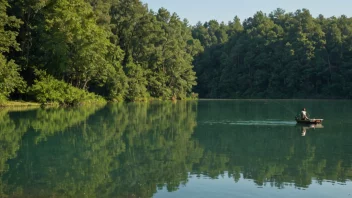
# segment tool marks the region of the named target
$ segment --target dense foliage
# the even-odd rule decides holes
[[[0,102],[6,99],[10,94],[12,92],[17,88],[22,87],[24,83],[19,73],[19,68],[17,64],[12,59],[8,60],[7,55],[11,49],[15,50],[19,50],[19,46],[16,41],[16,37],[18,34],[17,30],[21,24],[20,20],[19,20],[12,16],[7,15],[6,11],[9,6],[8,2],[5,0],[0,0]]]
[[[83,102],[88,103],[92,103],[105,102],[104,98],[88,92],[84,90],[79,89],[67,83],[60,81],[56,79],[51,76],[44,73],[45,74],[40,74],[39,80],[34,80],[34,84],[29,88],[29,93],[35,96],[36,100],[42,103],[58,103],[61,105],[76,105]]]
[[[195,63],[195,68],[198,78],[198,85],[196,89],[200,97],[215,98],[304,98],[308,97],[325,98],[352,98],[352,19],[345,16],[325,18],[321,15],[317,18],[313,18],[307,9],[298,10],[294,13],[286,13],[282,9],[278,9],[268,15],[258,11],[254,16],[247,19],[241,24],[237,17],[226,25],[213,20],[203,24],[199,23],[193,28],[193,36],[200,40],[205,49],[204,53],[197,57]]]
[[[71,93],[65,93],[55,90],[59,87],[73,87],[98,94],[110,100],[127,101],[146,100],[150,98],[172,99],[183,99],[191,96],[192,87],[196,84],[196,79],[192,64],[193,57],[203,50],[198,40],[193,39],[190,26],[187,21],[181,21],[176,14],[172,14],[165,9],[161,9],[157,12],[152,11],[138,0],[64,0],[60,1],[52,0],[45,1],[9,0],[0,0],[1,15],[0,34],[0,99],[10,98],[35,99],[40,102],[45,102],[53,100],[63,103],[71,103],[72,99]],[[46,72],[50,77],[45,79],[37,75],[37,69]],[[26,85],[30,87],[34,84],[33,88],[25,89]],[[45,90],[41,90],[45,83]],[[55,92],[54,96],[48,96]]]
[[[44,99],[40,96],[33,96],[30,87],[40,78],[35,71],[39,70],[44,71],[53,78],[76,88],[91,92],[113,101],[141,101],[153,98],[164,99],[181,99],[198,96],[191,91],[199,93],[200,97],[214,98],[352,98],[352,19],[345,16],[325,18],[321,15],[315,19],[306,8],[290,14],[279,8],[268,15],[260,12],[242,22],[236,17],[226,24],[213,20],[191,26],[186,19],[182,21],[176,13],[171,13],[163,7],[156,11],[151,10],[139,0],[48,0],[44,1],[20,0],[0,0],[0,102],[6,99],[34,99],[40,102],[51,100],[50,98]],[[65,98],[57,98],[58,101],[65,101]]]

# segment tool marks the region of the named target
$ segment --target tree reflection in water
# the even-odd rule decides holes
[[[352,178],[351,156],[346,149],[352,138],[347,132],[344,125],[339,125],[313,129],[292,125],[280,125],[260,126],[254,125],[206,124],[201,120],[211,120],[205,116],[219,113],[210,111],[207,115],[198,110],[199,106],[196,101],[174,103],[164,102],[117,104],[110,104],[104,107],[83,107],[68,109],[41,109],[24,112],[14,112],[0,111],[0,138],[2,151],[0,155],[1,178],[0,183],[0,197],[150,197],[166,185],[168,191],[174,191],[188,182],[188,174],[203,175],[214,178],[227,174],[236,182],[240,182],[241,174],[246,179],[252,179],[258,186],[269,185],[282,189],[288,184],[293,184],[297,187],[308,188],[314,178],[318,183],[327,180],[343,183]],[[303,139],[300,134],[303,129],[311,131]]]

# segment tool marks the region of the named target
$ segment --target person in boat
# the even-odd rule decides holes
[[[306,108],[303,108],[301,112],[301,119],[304,120],[308,120],[309,118],[308,119]]]

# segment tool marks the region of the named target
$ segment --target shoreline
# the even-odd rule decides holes
[[[0,104],[0,111],[4,110],[5,111],[23,111],[39,109],[41,106],[41,104],[39,103],[33,102],[15,101],[7,101]]]
[[[323,101],[334,100],[338,101],[336,100],[345,101],[349,101],[352,99],[342,99],[338,98],[334,99],[324,98],[300,98],[284,99],[268,99],[262,98],[264,99],[257,98],[249,99],[251,98],[235,99],[221,99],[213,98],[215,99],[209,98],[200,98],[197,100],[202,101],[209,101],[211,100],[216,101],[214,100],[221,101],[238,100],[255,100],[259,101],[262,100],[260,101],[271,100],[283,100],[287,101],[294,100],[318,100]]]
[[[40,103],[34,102],[17,101],[6,101],[2,103],[0,103],[0,107],[40,107],[41,105]]]
[[[198,101],[246,101],[264,101],[273,100],[280,101],[305,100],[310,100],[329,101],[333,101],[331,100],[338,101],[350,101],[350,99],[331,99],[323,98],[319,99],[315,98],[309,98],[301,99],[303,98],[285,99],[259,99],[255,98],[251,99],[246,98],[240,99],[228,99],[208,98],[199,98],[195,100]],[[39,108],[43,106],[60,106],[60,105],[53,103],[42,104],[37,102],[16,101],[15,101],[6,101],[2,103],[0,103],[0,109],[7,108]],[[152,102],[156,100],[148,100],[146,101],[142,101],[144,102]],[[107,103],[116,103],[111,101],[107,101]],[[186,99],[184,100],[179,100],[182,101],[190,101]],[[142,102],[141,101],[137,101],[140,102]],[[84,102],[83,105],[85,105]],[[90,104],[92,103],[87,103]]]

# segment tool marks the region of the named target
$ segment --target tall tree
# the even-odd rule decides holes
[[[24,86],[23,80],[19,73],[19,68],[17,64],[12,60],[8,60],[7,56],[11,50],[19,50],[19,44],[15,41],[18,34],[16,30],[20,27],[21,21],[13,16],[7,16],[7,9],[9,5],[7,0],[0,0],[0,101],[6,99],[11,93],[15,91],[15,89]]]

